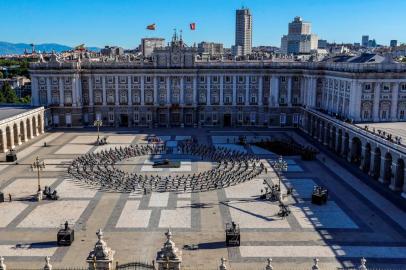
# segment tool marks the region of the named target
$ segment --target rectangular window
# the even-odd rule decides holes
[[[114,122],[114,112],[109,112],[108,114],[108,118],[109,122]]]
[[[113,83],[113,77],[108,77],[108,83]]]
[[[231,82],[231,77],[229,76],[225,76],[225,82],[227,83]]]
[[[201,112],[200,115],[200,121],[203,122],[204,122],[205,118],[205,116],[203,112]]]
[[[242,96],[238,96],[238,102],[239,104],[243,103],[243,97]]]
[[[159,77],[159,79],[160,83],[164,83],[165,81],[165,77],[161,77],[163,76]]]
[[[399,115],[400,120],[404,120],[405,111],[403,110],[400,111],[400,117]]]
[[[134,122],[139,122],[139,112],[134,112]]]
[[[238,82],[242,83],[243,81],[244,83],[244,77],[242,76],[238,76]]]
[[[146,78],[146,82],[149,83],[152,81],[152,77],[148,76]]]
[[[138,76],[134,76],[133,78],[132,76],[133,80],[131,80],[135,83],[139,83],[139,77]]]
[[[212,118],[213,122],[217,122],[217,112],[213,112],[212,114]]]
[[[213,78],[213,80],[212,78],[213,82],[217,83],[218,81],[218,77],[216,76],[211,77]]]
[[[242,112],[238,112],[238,116],[236,117],[238,117],[238,121],[241,122],[243,121],[243,113]]]
[[[205,82],[205,77],[201,76],[200,77],[200,82],[203,83]]]
[[[152,120],[152,115],[149,111],[146,115],[147,122],[151,122]]]

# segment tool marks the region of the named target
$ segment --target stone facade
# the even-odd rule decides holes
[[[70,61],[60,60],[54,55],[49,62],[33,63],[31,67],[33,105],[42,105],[52,108],[47,124],[58,126],[78,126],[91,124],[98,117],[111,126],[212,126],[273,126],[296,125],[299,121],[300,107],[322,109],[357,122],[366,121],[403,121],[406,107],[406,65],[398,64],[374,64],[290,62],[273,62],[269,60],[255,61],[196,61],[196,47],[185,47],[182,40],[174,40],[169,47],[156,49],[150,61],[137,60],[93,61]]]

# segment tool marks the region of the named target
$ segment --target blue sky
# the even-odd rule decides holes
[[[163,37],[169,40],[174,28],[183,29],[185,41],[190,45],[204,40],[222,42],[227,46],[234,44],[235,10],[243,5],[249,7],[253,16],[253,45],[280,45],[280,37],[287,32],[287,24],[297,15],[312,23],[313,32],[318,34],[320,38],[338,42],[360,42],[362,34],[368,34],[382,44],[389,44],[390,39],[397,39],[402,42],[406,42],[406,22],[405,18],[406,0],[243,0],[82,0],[0,0],[1,23],[0,30],[0,41],[35,43],[55,42],[72,46],[84,43],[88,46],[118,45],[127,48],[134,48],[139,44],[142,37]],[[157,23],[157,30],[153,32],[145,30],[146,24]],[[196,22],[196,31],[192,32],[188,28],[190,22]]]

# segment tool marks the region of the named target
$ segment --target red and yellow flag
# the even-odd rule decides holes
[[[196,26],[196,24],[194,23],[190,23],[190,30],[193,30],[191,31],[195,30]]]
[[[148,30],[156,30],[156,24],[154,23],[149,25],[145,28]]]

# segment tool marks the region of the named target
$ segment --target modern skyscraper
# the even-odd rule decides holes
[[[397,47],[398,45],[398,41],[396,40],[391,40],[390,43],[390,47]]]
[[[244,8],[236,10],[236,29],[235,38],[234,55],[247,55],[251,53],[252,49],[252,16],[249,9]]]
[[[288,35],[284,35],[281,40],[281,49],[283,53],[288,54],[307,54],[314,50],[318,49],[318,36],[311,33],[311,23],[303,21],[301,17],[295,17],[293,21],[289,24],[288,31]]]
[[[368,47],[369,43],[369,37],[368,35],[364,35],[363,37],[362,35],[362,46],[364,47]]]

